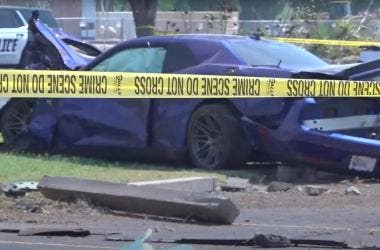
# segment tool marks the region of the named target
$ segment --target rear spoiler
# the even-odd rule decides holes
[[[380,74],[380,59],[376,60],[359,64],[349,68],[345,69],[334,75],[335,76],[339,78],[356,80],[354,79],[361,79],[372,76],[376,74]]]
[[[359,48],[361,48],[360,56],[360,60],[363,62],[368,62],[373,61],[379,59],[380,59],[380,47],[378,46],[364,46]]]

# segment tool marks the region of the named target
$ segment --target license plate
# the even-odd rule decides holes
[[[374,169],[377,161],[376,158],[375,158],[364,156],[353,155],[350,162],[349,169],[352,170],[363,172],[373,172]]]

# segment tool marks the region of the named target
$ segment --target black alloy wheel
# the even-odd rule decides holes
[[[250,147],[243,133],[238,119],[231,108],[224,104],[209,104],[199,107],[193,114],[189,124],[187,137],[188,139],[188,150],[193,164],[199,168],[208,169],[235,168],[246,163],[250,151]]]
[[[34,102],[29,99],[13,99],[5,106],[1,118],[1,132],[3,137],[3,141],[6,145],[11,146],[16,140],[19,136],[27,132],[28,124],[34,109]]]

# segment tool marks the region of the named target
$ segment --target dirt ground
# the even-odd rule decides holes
[[[81,244],[108,247],[112,249],[119,249],[125,242],[109,242],[104,240],[105,236],[110,234],[125,235],[132,239],[142,236],[147,229],[151,228],[154,232],[154,237],[162,239],[187,237],[191,236],[205,238],[249,238],[256,233],[267,233],[283,235],[290,238],[317,239],[344,241],[356,245],[380,245],[380,183],[376,180],[352,178],[330,178],[309,183],[293,184],[289,186],[290,190],[269,192],[268,187],[270,181],[264,184],[253,184],[244,192],[226,192],[218,191],[219,194],[230,198],[239,208],[241,213],[233,225],[224,226],[201,225],[194,223],[187,223],[159,220],[148,217],[127,215],[115,212],[103,207],[95,207],[83,201],[78,201],[74,203],[58,202],[47,199],[38,192],[27,193],[24,197],[12,198],[0,193],[0,229],[4,229],[49,226],[69,226],[79,228],[87,228],[99,238],[92,236]],[[318,195],[310,195],[305,191],[309,185],[317,185],[324,188],[324,192]],[[0,250],[2,244],[6,244],[10,238],[15,237],[12,242],[18,242],[21,238],[14,235],[0,233]],[[62,238],[40,238],[32,237],[33,241],[38,240],[46,244],[62,241],[68,243]],[[349,187],[354,187],[361,193],[347,192]],[[195,248],[198,249],[222,249],[224,248],[208,248]],[[11,250],[10,245],[5,245]]]

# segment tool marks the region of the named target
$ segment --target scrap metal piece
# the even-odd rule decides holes
[[[63,200],[84,199],[91,202],[117,210],[134,213],[155,215],[167,217],[178,218],[192,219],[205,222],[219,224],[232,224],[235,219],[239,214],[239,209],[234,205],[230,199],[214,195],[187,191],[169,190],[141,186],[139,187],[125,184],[99,181],[65,177],[54,177],[46,176],[39,182],[39,188],[41,192],[45,197],[56,200]]]
[[[303,121],[303,125],[311,129],[323,131],[334,131],[347,130],[367,128],[376,128],[380,127],[380,114],[374,114],[372,115],[361,115],[345,117],[337,117],[331,118],[317,119],[307,120]]]
[[[241,246],[254,246],[268,248],[276,248],[280,247],[283,248],[291,246],[291,241],[285,237],[276,235],[266,234],[256,234],[253,238],[249,239],[196,239],[186,238],[174,241],[174,243],[191,244],[197,244],[218,245]]]
[[[61,236],[80,237],[85,237],[90,235],[91,234],[89,230],[87,230],[79,228],[29,228],[25,229],[20,229],[18,232],[18,236]]]
[[[324,247],[340,249],[369,249],[364,247],[355,248],[351,247],[345,242],[329,240],[300,239],[290,239],[286,237],[280,235],[264,234],[256,234],[251,238],[206,238],[191,238],[169,239],[162,239],[162,238],[154,240],[150,239],[145,242],[154,243],[170,243],[183,244],[206,245],[233,246],[248,246],[266,248],[277,248],[298,247],[302,248],[307,247]],[[124,235],[106,235],[106,241],[134,241],[134,239]]]
[[[303,246],[313,246],[328,247],[332,247],[346,249],[352,249],[346,242],[342,242],[329,240],[322,240],[302,239],[291,239],[290,241],[292,245],[296,246],[294,247]],[[358,248],[356,249],[360,249],[362,248]]]
[[[3,191],[6,196],[10,196],[15,197],[24,196],[26,192],[37,191],[38,189],[38,182],[34,181],[30,181],[32,182],[17,182],[4,185],[1,186],[1,190]]]

